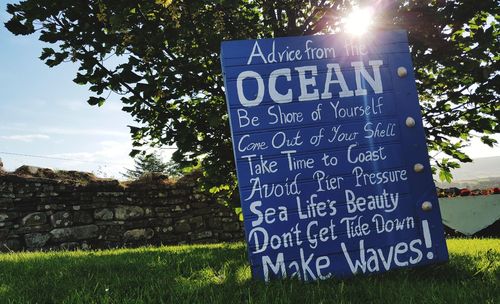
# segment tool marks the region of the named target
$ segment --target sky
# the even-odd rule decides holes
[[[90,94],[86,86],[77,85],[71,80],[75,77],[78,65],[71,63],[65,63],[53,68],[46,66],[38,57],[45,44],[39,41],[37,35],[25,36],[14,36],[2,24],[9,19],[5,9],[6,2],[1,0],[0,50],[0,156],[7,170],[12,171],[24,164],[64,170],[78,170],[96,173],[98,176],[119,178],[126,168],[133,168],[133,160],[127,155],[132,149],[128,125],[135,125],[130,115],[121,110],[121,103],[118,96],[112,94],[102,107],[90,106],[85,102]],[[162,153],[167,161],[172,151],[167,151]],[[31,155],[44,157],[33,157],[13,154]]]
[[[126,168],[133,168],[133,160],[127,155],[132,149],[128,125],[134,125],[131,115],[121,110],[121,103],[118,96],[112,94],[102,107],[91,106],[86,103],[89,93],[87,87],[75,84],[72,80],[76,74],[77,65],[70,62],[49,69],[39,58],[44,43],[40,42],[37,35],[23,36],[15,36],[5,29],[3,23],[8,20],[8,15],[5,11],[6,1],[0,0],[0,74],[0,156],[7,170],[12,171],[23,164],[65,170],[75,170],[92,172],[99,176],[120,178]],[[475,140],[464,150],[473,158],[500,156],[500,147],[490,148]],[[161,150],[166,161],[171,157],[172,150]],[[494,137],[500,142],[500,136]]]

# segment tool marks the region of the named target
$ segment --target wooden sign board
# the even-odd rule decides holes
[[[364,273],[384,272],[395,268],[415,266],[447,261],[448,257],[435,187],[432,177],[406,33],[402,31],[378,32],[362,38],[339,35],[310,36],[222,42],[221,57],[236,165],[250,261],[254,277],[266,280],[273,278],[296,277],[306,281]]]

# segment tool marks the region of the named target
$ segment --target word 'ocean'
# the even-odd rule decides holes
[[[363,83],[368,83],[376,94],[383,93],[383,86],[379,67],[383,65],[383,60],[369,60],[368,63],[372,70],[372,76],[365,67],[363,61],[352,61],[351,65],[354,69],[356,88],[354,91],[349,88],[339,63],[330,63],[326,64],[326,77],[322,88],[318,88],[316,78],[318,74],[318,66],[314,65],[294,67],[294,69],[298,74],[300,93],[298,97],[298,101],[308,101],[324,99],[330,99],[333,97],[330,86],[334,84],[340,86],[339,98],[368,95],[368,91],[363,87]],[[259,105],[263,100],[266,88],[265,80],[257,71],[247,70],[240,73],[237,78],[236,83],[237,94],[240,102],[244,107],[251,107]],[[289,84],[292,80],[292,68],[282,68],[271,71],[267,81],[267,89],[270,97],[274,102],[283,104],[292,102],[297,92],[294,94],[292,85],[284,92],[279,92],[277,88],[277,82],[278,78],[284,78]],[[244,82],[247,80],[257,84],[256,91],[253,87],[245,93]],[[322,89],[322,94],[319,93],[319,89]],[[254,98],[248,97],[249,96],[254,96]]]

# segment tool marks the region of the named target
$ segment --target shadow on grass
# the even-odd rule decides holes
[[[219,247],[183,247],[178,249],[150,248],[101,252],[51,254],[15,259],[0,259],[0,302],[31,303],[52,303],[56,302],[83,303],[227,303],[305,303],[338,302],[354,303],[365,302],[424,302],[428,303],[461,302],[489,302],[499,298],[498,285],[498,268],[481,271],[481,267],[485,262],[485,256],[452,255],[450,263],[420,268],[400,270],[388,273],[342,280],[334,279],[306,284],[294,280],[274,281],[268,284],[252,280],[244,246],[232,245]]]
[[[222,270],[233,280],[234,269],[247,268],[245,251],[243,247],[232,246],[219,248],[202,247],[162,250],[162,248],[145,248],[141,250],[125,250],[98,252],[76,253],[58,253],[44,254],[40,253],[30,256],[13,259],[0,259],[0,303],[10,299],[22,302],[35,302],[44,303],[59,302],[79,293],[83,296],[97,299],[114,293],[118,297],[140,298],[147,295],[143,292],[150,290],[154,296],[161,296],[162,290],[176,291],[177,287],[183,287],[187,282],[191,282],[193,288],[202,287],[200,282],[205,280],[211,273],[214,278],[221,274],[216,273]]]

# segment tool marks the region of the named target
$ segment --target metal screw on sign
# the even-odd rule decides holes
[[[405,122],[406,126],[410,128],[414,127],[416,123],[414,119],[411,117],[407,117]]]
[[[417,173],[419,173],[423,171],[424,167],[422,164],[418,163],[417,162],[414,166],[414,171]]]
[[[397,72],[398,76],[402,78],[407,76],[407,69],[404,67],[398,67]]]
[[[422,210],[428,212],[426,211],[431,211],[433,207],[431,202],[427,201],[426,201],[422,203]]]

